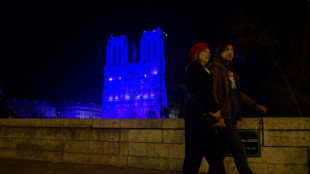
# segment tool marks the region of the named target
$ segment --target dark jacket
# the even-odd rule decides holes
[[[213,97],[213,90],[212,92],[213,84],[212,75],[207,72],[202,65],[198,62],[191,62],[187,68],[186,77],[186,81],[187,89],[190,95],[190,97],[187,103],[186,109],[185,120],[185,129],[194,129],[198,131],[203,131],[209,128],[208,126],[207,117],[210,117],[210,112],[213,113],[219,110],[219,108]]]
[[[220,108],[222,115],[225,119],[230,119],[232,115],[232,111],[230,95],[230,88],[229,83],[227,66],[225,66],[224,62],[219,59],[218,59],[209,64],[211,65],[209,67],[213,75],[213,88],[215,101],[217,102]],[[240,79],[236,72],[233,68],[229,68],[234,74],[236,78],[236,83],[239,96],[240,108],[236,116],[238,120],[242,120],[242,115],[241,111],[242,105],[246,105],[251,108],[255,108],[256,102],[242,92],[241,93],[240,86]]]

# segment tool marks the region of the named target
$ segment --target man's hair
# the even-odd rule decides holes
[[[235,47],[235,45],[233,41],[228,39],[226,40],[224,40],[219,43],[218,48],[220,53],[221,53],[225,50],[228,45],[232,45],[234,49]]]

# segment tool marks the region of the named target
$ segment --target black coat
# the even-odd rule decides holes
[[[206,117],[210,117],[210,112],[213,113],[219,110],[219,108],[213,97],[213,83],[212,74],[209,74],[199,62],[191,62],[187,68],[186,77],[186,81],[187,89],[191,97],[189,99],[187,103],[186,108],[185,121],[186,141],[190,141],[190,139],[194,139],[198,140],[202,138],[201,136],[208,136],[204,133],[211,131]]]

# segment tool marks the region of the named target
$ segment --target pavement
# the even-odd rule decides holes
[[[22,159],[16,159],[0,158],[0,174],[181,174],[181,172],[169,171],[157,170],[153,169],[133,168],[123,168],[111,166],[107,166],[96,164],[88,164],[66,163],[60,163],[45,161],[26,160]]]

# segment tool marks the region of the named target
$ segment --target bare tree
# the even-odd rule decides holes
[[[310,41],[309,37],[310,29],[310,10],[305,8],[305,12],[299,14],[304,15],[301,21],[301,16],[293,16],[283,15],[283,19],[286,17],[299,22],[292,23],[278,22],[274,25],[270,24],[269,25],[263,24],[263,20],[267,20],[257,14],[253,16],[247,14],[245,10],[240,10],[233,18],[227,28],[222,33],[222,37],[230,37],[236,40],[237,46],[237,50],[254,63],[262,64],[260,71],[264,72],[264,68],[269,67],[268,73],[261,81],[261,86],[263,91],[268,94],[271,101],[272,106],[279,107],[279,110],[285,108],[286,110],[291,109],[295,110],[295,115],[301,116],[310,114],[310,96],[309,91],[310,85],[310,67],[309,56]],[[284,111],[279,114],[288,114]]]

